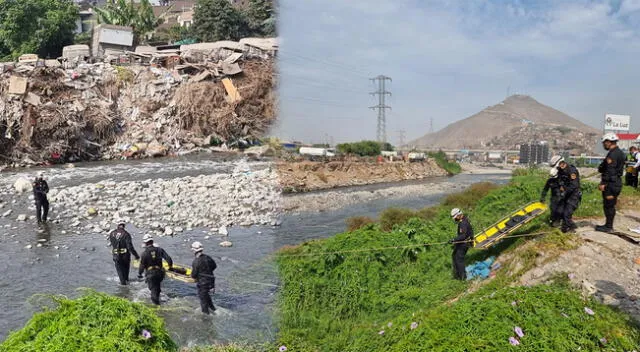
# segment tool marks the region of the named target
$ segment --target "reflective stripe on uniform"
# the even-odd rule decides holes
[[[127,249],[125,248],[121,248],[123,249],[114,249],[112,250],[113,254],[123,254],[127,253]]]

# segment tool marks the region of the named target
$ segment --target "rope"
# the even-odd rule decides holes
[[[437,242],[417,244],[401,246],[393,246],[376,248],[366,249],[346,250],[342,251],[322,252],[317,253],[295,254],[280,254],[276,256],[283,257],[307,257],[316,256],[331,255],[347,253],[360,253],[373,252],[396,249],[401,249],[432,246],[447,244],[454,244],[469,243],[474,241],[472,240],[464,240],[466,241],[442,242]],[[540,232],[538,233],[525,234],[515,235],[508,235],[501,238],[501,239],[510,238],[537,236],[547,234],[551,232]]]

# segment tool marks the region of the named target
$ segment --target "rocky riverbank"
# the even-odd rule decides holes
[[[363,161],[341,161],[319,162],[308,161],[296,162],[277,162],[277,168],[284,192],[290,193],[314,191],[341,187],[397,182],[409,180],[418,180],[430,177],[446,176],[447,172],[438,166],[434,159],[428,159],[423,162],[410,163],[400,162],[384,162],[380,163]]]
[[[209,228],[211,235],[217,234],[226,235],[226,226],[248,226],[256,224],[271,225],[278,225],[279,221],[281,192],[276,172],[266,164],[251,164],[241,160],[234,162],[232,172],[180,177],[118,181],[109,178],[95,183],[81,183],[77,185],[57,187],[53,186],[49,194],[51,206],[51,221],[67,223],[79,233],[94,232],[99,233],[112,229],[115,221],[122,219],[136,227],[159,235],[170,235],[194,228]],[[16,191],[30,193],[30,182],[22,177],[13,184],[15,190],[5,189],[5,194]],[[15,213],[10,209],[3,214],[6,217],[15,217],[16,221],[33,220],[33,216]],[[33,205],[29,205],[30,214],[34,214],[35,210]]]

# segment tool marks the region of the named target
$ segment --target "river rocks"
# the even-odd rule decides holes
[[[87,215],[90,216],[94,216],[98,214],[98,212],[96,208],[91,207],[87,209]]]
[[[33,246],[30,244],[24,247],[26,249],[32,249]]]
[[[232,242],[228,241],[224,241],[219,243],[219,246],[224,247],[231,247],[233,245]]]
[[[9,216],[12,212],[12,210],[10,209],[6,211],[2,214],[2,217],[6,217]]]
[[[26,221],[28,217],[27,216],[26,214],[19,214],[16,220],[19,221]]]
[[[14,188],[18,193],[22,193],[28,191],[32,189],[32,185],[30,181],[25,178],[20,178],[14,182]]]
[[[135,223],[138,229],[150,229],[162,235],[174,235],[188,229],[203,227],[213,228],[212,232],[224,236],[228,235],[228,227],[234,224],[251,225],[272,223],[280,212],[281,197],[277,173],[262,164],[258,167],[243,161],[232,163],[233,169],[224,173],[211,173],[203,175],[181,177],[169,179],[134,179],[130,181],[117,182],[111,179],[101,180],[99,188],[94,182],[60,189],[50,200],[59,209],[63,209],[60,213],[61,219],[71,222],[71,226],[78,227],[82,221],[82,226],[89,225],[89,229],[105,220],[110,222],[122,217],[129,224]],[[97,214],[90,217],[78,217],[89,207],[97,209]]]

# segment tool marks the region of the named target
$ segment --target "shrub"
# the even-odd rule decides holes
[[[416,212],[410,209],[404,208],[388,208],[381,213],[379,218],[380,226],[383,231],[389,231],[393,229],[394,225],[403,224],[413,217],[416,217]]]
[[[375,156],[380,154],[382,149],[382,145],[378,142],[374,141],[359,141],[361,142],[349,143],[343,143],[336,146],[337,151],[342,154],[353,154],[361,156]]]
[[[369,217],[365,216],[357,216],[355,217],[351,217],[347,219],[346,218],[347,231],[351,232],[357,230],[366,226],[370,224],[374,224],[375,220]]]
[[[445,152],[440,151],[436,153],[432,152],[427,154],[433,158],[440,167],[446,171],[451,175],[459,174],[462,170],[459,164],[455,162],[450,162],[447,158]]]
[[[36,313],[23,329],[12,333],[0,346],[0,351],[44,352],[49,351],[128,351],[132,352],[155,351],[176,352],[177,347],[166,331],[163,320],[155,315],[152,309],[140,304],[132,303],[124,299],[93,291],[87,291],[82,297],[72,300],[59,296],[50,297],[58,307],[52,310],[46,309],[42,312]],[[142,336],[145,330],[150,333],[149,339]]]

